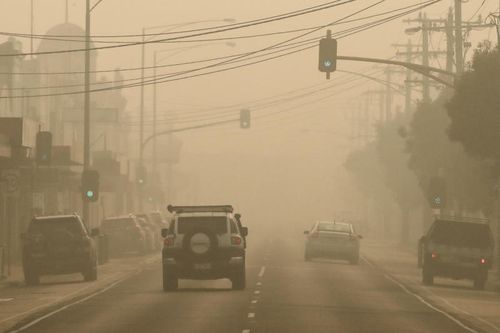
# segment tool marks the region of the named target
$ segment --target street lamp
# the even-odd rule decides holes
[[[145,59],[145,50],[146,42],[153,39],[155,36],[151,36],[146,40],[146,32],[149,30],[165,28],[160,34],[175,30],[181,27],[186,26],[203,23],[218,22],[225,22],[230,23],[235,22],[235,19],[229,18],[223,18],[225,19],[205,20],[193,21],[175,24],[165,25],[159,26],[143,27],[142,32],[141,55],[141,79],[140,102],[140,107],[139,152],[139,166],[143,168],[143,147],[142,143],[144,139],[144,99]],[[140,192],[139,197],[138,205],[139,207],[139,211],[142,211],[143,206],[143,202],[142,197]]]

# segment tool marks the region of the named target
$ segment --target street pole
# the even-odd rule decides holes
[[[84,86],[85,86],[84,103],[84,140],[83,169],[85,173],[90,167],[90,0],[86,0],[86,8],[85,31],[85,63]],[[90,208],[89,203],[82,195],[83,213],[83,218],[87,226],[91,226],[89,219],[90,217]]]
[[[422,23],[422,65],[428,67],[429,65],[429,23],[424,15],[424,19]],[[431,99],[430,98],[430,84],[428,76],[423,76],[423,103],[430,103]]]
[[[406,78],[405,87],[406,91],[405,96],[405,111],[408,115],[411,109],[412,97],[412,89],[411,84],[412,76],[412,72],[410,69],[406,69]],[[406,60],[409,64],[412,60],[412,57],[413,47],[411,39],[409,39],[408,42],[406,50]]]
[[[34,0],[31,0],[31,11],[30,26],[30,30],[31,34],[30,39],[30,48],[32,55],[31,54],[31,59],[33,59],[34,55],[33,56],[34,48],[34,41],[33,37],[34,33]]]
[[[464,60],[463,59],[463,49],[462,26],[462,0],[455,0],[455,47],[456,67],[456,71],[458,75],[463,73]]]
[[[141,78],[140,101],[140,132],[139,137],[140,135],[139,141],[140,145],[139,146],[140,150],[139,151],[139,168],[143,168],[144,164],[143,157],[143,144],[142,146],[144,135],[144,79],[145,73],[144,69],[145,65],[145,28],[143,28],[142,31],[141,57]],[[138,209],[141,213],[143,209],[143,192],[141,186],[137,194],[139,194],[138,201]]]
[[[445,24],[445,28],[447,41],[447,48],[446,52],[447,56],[446,69],[447,71],[452,72],[453,71],[454,49],[453,23],[453,15],[452,8],[450,8],[449,11],[447,20]]]
[[[392,116],[392,91],[391,87],[392,79],[392,71],[390,67],[389,67],[387,68],[386,69],[386,91],[385,98],[386,96],[385,107],[385,121],[388,122],[391,120]]]
[[[155,50],[153,60],[153,83],[154,81],[153,88],[153,124],[152,129],[154,138],[153,141],[153,156],[152,160],[153,166],[152,165],[153,170],[153,174],[156,174],[157,170],[157,141],[156,136],[157,126],[156,121],[157,123],[157,80],[156,82],[157,74],[157,70],[156,66],[157,62],[157,52]]]

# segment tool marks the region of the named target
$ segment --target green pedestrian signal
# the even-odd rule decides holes
[[[97,201],[99,197],[99,173],[95,170],[85,170],[82,174],[82,180],[81,184],[82,188],[82,193],[84,200],[91,202]]]

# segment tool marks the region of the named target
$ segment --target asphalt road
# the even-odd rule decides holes
[[[355,266],[341,261],[317,260],[310,262],[303,262],[302,243],[289,239],[277,239],[260,245],[249,251],[247,263],[247,291],[230,291],[230,281],[182,281],[178,292],[164,293],[161,288],[161,271],[158,263],[104,292],[78,304],[73,305],[44,319],[21,331],[28,333],[114,333],[139,333],[174,332],[179,333],[208,332],[212,333],[259,332],[294,333],[319,332],[429,332],[452,333],[471,332],[442,313],[431,308],[420,299],[391,280],[380,271],[364,261]]]

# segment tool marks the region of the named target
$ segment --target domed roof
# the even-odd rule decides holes
[[[47,37],[52,39],[43,39],[40,44],[38,48],[38,52],[46,52],[63,50],[70,49],[80,49],[85,47],[84,42],[85,30],[79,26],[72,23],[67,22],[65,23],[59,24],[49,29],[45,35]],[[92,41],[90,47],[94,47]],[[57,39],[63,39],[61,40],[55,40]],[[68,36],[66,38],[63,36]]]

